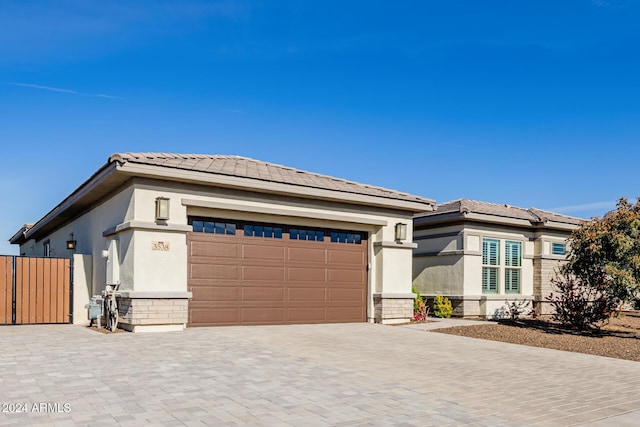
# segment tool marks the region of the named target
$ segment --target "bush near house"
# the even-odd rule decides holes
[[[412,287],[412,292],[417,295],[414,301],[413,321],[423,321],[427,319],[428,313],[428,308],[420,294],[415,287]]]
[[[557,294],[550,294],[547,298],[554,309],[552,319],[581,330],[593,327],[599,328],[608,323],[612,314],[619,312],[620,300],[611,294],[605,286],[593,286],[569,274],[565,273],[554,278],[552,282],[558,291]]]
[[[441,318],[447,318],[451,317],[453,310],[451,302],[448,298],[440,295],[436,295],[433,304],[434,316]]]

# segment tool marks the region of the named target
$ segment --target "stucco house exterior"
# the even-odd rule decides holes
[[[454,316],[500,317],[504,315],[505,301],[531,301],[530,307],[535,307],[539,314],[549,314],[551,308],[544,298],[553,290],[551,281],[555,270],[565,259],[567,251],[567,239],[582,220],[533,208],[527,209],[507,205],[460,199],[437,205],[435,210],[417,214],[414,218],[414,242],[418,245],[414,251],[413,274],[413,284],[421,294],[429,299],[441,295],[448,297],[454,307]]]
[[[168,154],[164,153],[116,153],[70,195],[36,223],[26,225],[9,240],[20,247],[20,255],[73,257],[73,323],[86,323],[86,302],[108,284],[120,282],[120,326],[130,331],[180,330],[187,326],[345,322],[371,321],[390,323],[407,321],[412,316],[412,234],[413,214],[433,210],[434,200],[237,156]],[[73,242],[74,249],[67,249],[67,242]]]

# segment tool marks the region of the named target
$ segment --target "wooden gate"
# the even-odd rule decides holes
[[[71,268],[69,259],[8,256],[0,256],[0,323],[5,325],[61,323],[71,323],[71,291],[70,287]]]

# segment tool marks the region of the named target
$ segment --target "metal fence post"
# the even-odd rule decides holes
[[[16,302],[16,295],[17,291],[16,286],[17,286],[16,281],[16,275],[17,277],[16,270],[16,256],[12,256],[12,325],[16,325],[16,311],[17,307]]]

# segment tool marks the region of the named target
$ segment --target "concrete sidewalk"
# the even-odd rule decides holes
[[[101,334],[82,327],[63,325],[0,327],[0,405],[0,425],[107,426],[111,425],[194,426],[214,425],[333,426],[373,425],[386,426],[508,426],[637,425],[640,414],[640,363],[434,333],[408,328],[363,323],[319,325],[195,328],[180,332],[148,334]]]
[[[427,322],[422,322],[407,324],[397,325],[404,328],[427,331],[430,330],[440,329],[458,326],[462,326],[481,325],[489,323],[488,321],[474,320],[470,320],[458,318],[441,318],[429,317]]]

